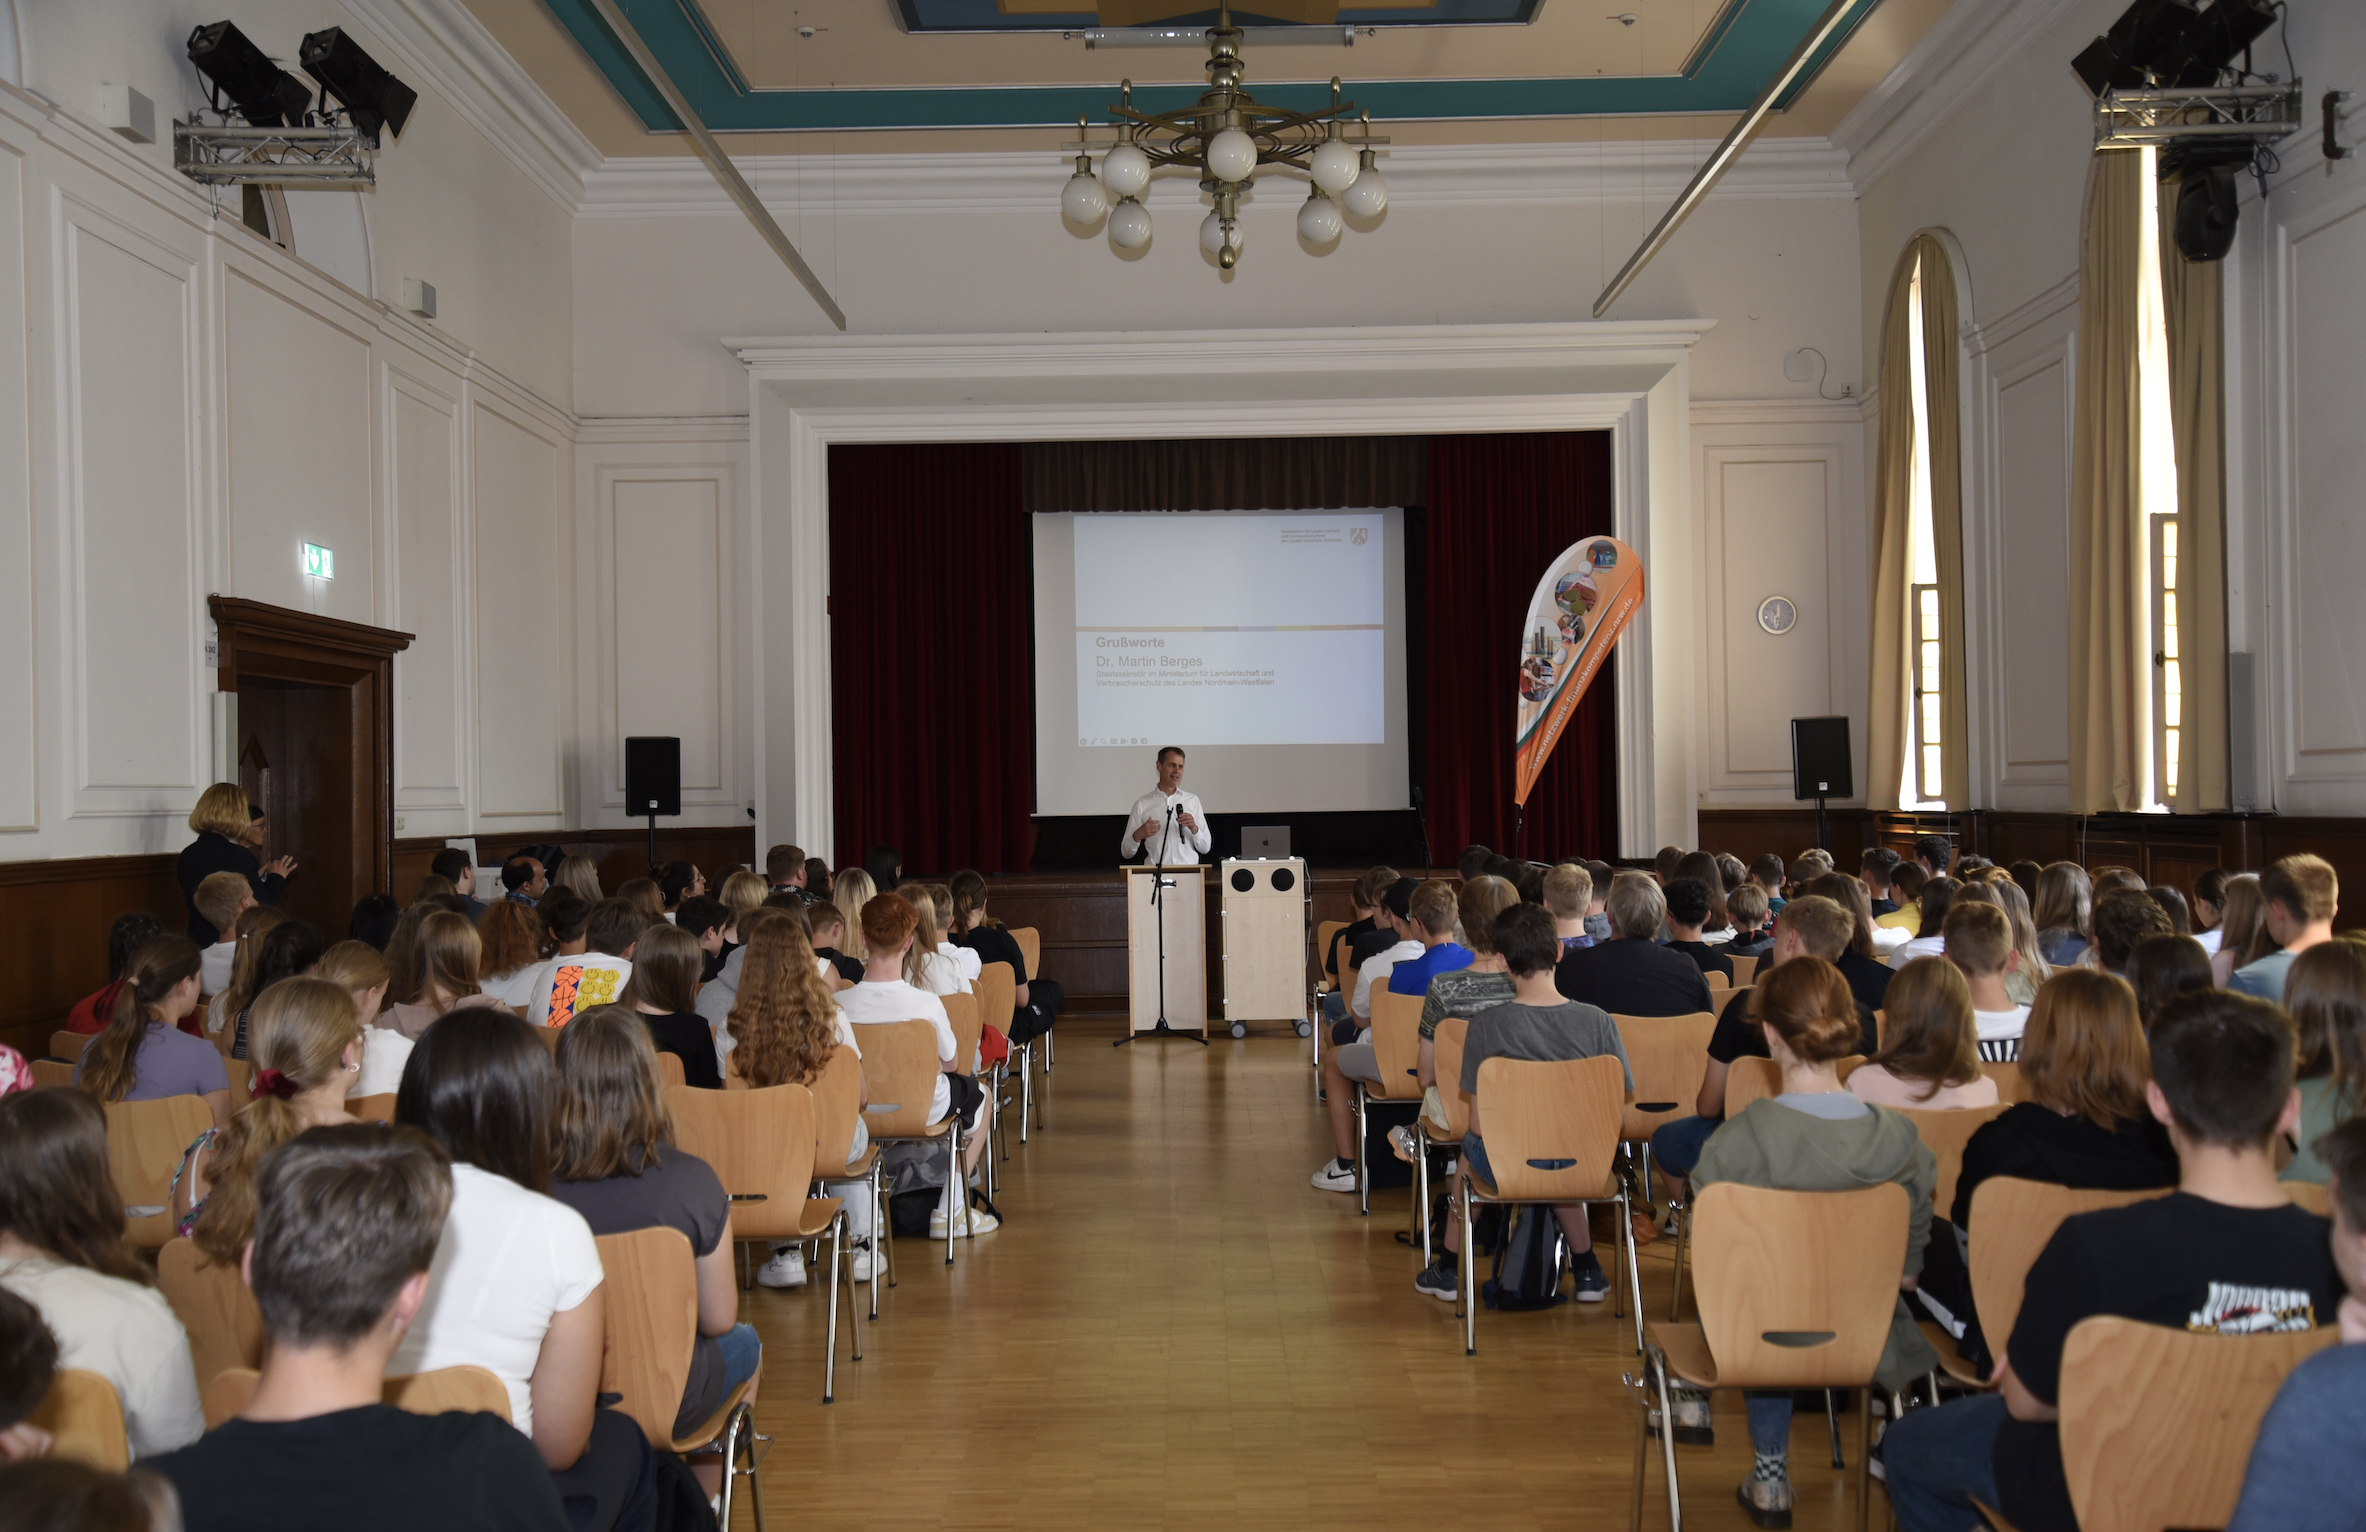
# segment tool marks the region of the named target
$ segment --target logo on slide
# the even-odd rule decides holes
[[[1351,543],[1358,545],[1364,545],[1368,543],[1370,529],[1360,526],[1351,529],[1350,536]]]

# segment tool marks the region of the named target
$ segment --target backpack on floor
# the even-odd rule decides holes
[[[1493,1277],[1482,1285],[1482,1296],[1489,1309],[1511,1312],[1549,1308],[1563,1301],[1560,1291],[1559,1228],[1550,1208],[1534,1204],[1520,1206],[1512,1220],[1509,1235],[1497,1249]]]
[[[926,1238],[930,1231],[930,1217],[944,1196],[940,1186],[925,1186],[895,1193],[888,1198],[891,1238]]]
[[[1389,1129],[1413,1123],[1418,1111],[1418,1103],[1375,1101],[1367,1106],[1364,1160],[1374,1190],[1410,1187],[1413,1181],[1412,1165],[1397,1156],[1387,1137]]]

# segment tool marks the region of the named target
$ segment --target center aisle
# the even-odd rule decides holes
[[[1063,1026],[1056,1073],[1036,1082],[1048,1125],[1003,1166],[1002,1230],[963,1245],[949,1271],[937,1242],[896,1241],[899,1285],[882,1291],[879,1321],[862,1320],[865,1360],[849,1363],[842,1336],[835,1405],[819,1404],[824,1287],[748,1293],[745,1310],[767,1347],[758,1429],[774,1438],[764,1477],[776,1527],[972,1527],[1625,1526],[1632,1469],[1634,1409],[1617,1378],[1634,1367],[1629,1328],[1608,1303],[1479,1317],[1479,1356],[1465,1358],[1451,1306],[1413,1291],[1418,1256],[1397,1242],[1411,1194],[1377,1194],[1368,1220],[1350,1197],[1312,1190],[1306,1179],[1329,1150],[1303,1040],[1268,1037],[1108,1045],[1115,1033]],[[1718,1447],[1680,1450],[1688,1525],[1748,1527],[1732,1492],[1750,1462],[1738,1396],[1717,1400]],[[1851,1525],[1847,1477],[1829,1470],[1822,1419],[1800,1411],[1792,1460],[1800,1527]],[[1671,1241],[1643,1248],[1647,1313],[1665,1315]],[[1648,1478],[1647,1526],[1667,1525],[1657,1462]]]

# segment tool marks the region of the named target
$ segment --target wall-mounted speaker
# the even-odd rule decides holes
[[[1794,790],[1796,799],[1843,798],[1854,796],[1847,716],[1794,718],[1791,722],[1794,765]]]
[[[625,738],[626,813],[633,818],[655,815],[678,816],[681,812],[680,738],[639,736]]]

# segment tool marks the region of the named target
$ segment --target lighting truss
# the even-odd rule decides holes
[[[2108,91],[2095,100],[2094,141],[2097,148],[2179,144],[2215,139],[2274,143],[2297,131],[2301,124],[2302,92],[2298,81],[2288,85]]]
[[[173,132],[175,170],[204,185],[299,183],[360,188],[375,186],[373,154],[363,134],[348,122],[325,126],[271,128],[175,122]]]

